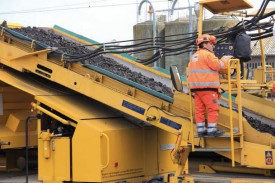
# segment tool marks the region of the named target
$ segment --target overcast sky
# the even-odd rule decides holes
[[[144,3],[142,7],[141,16],[137,17],[137,12],[138,6],[141,0],[46,0],[1,0],[0,13],[0,20],[6,20],[10,22],[14,22],[19,23],[24,26],[53,27],[54,25],[58,25],[74,32],[85,36],[99,42],[109,42],[112,40],[124,40],[133,39],[133,27],[138,21],[141,22],[149,18],[147,13],[147,3]],[[167,0],[151,0],[155,10],[167,9],[172,4]],[[172,19],[173,20],[188,13],[184,10],[174,11]],[[178,0],[176,7],[188,7],[188,0]],[[256,8],[260,7],[262,0],[246,0],[249,2]],[[268,7],[275,7],[275,2],[270,2]],[[189,0],[192,5],[197,0]]]

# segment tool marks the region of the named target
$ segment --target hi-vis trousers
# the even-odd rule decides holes
[[[195,106],[195,117],[196,123],[206,123],[205,116],[207,110],[207,122],[209,127],[213,125],[214,126],[216,126],[217,125],[219,109],[218,98],[219,100],[219,95],[218,91],[195,91],[194,94],[195,94],[194,98]]]

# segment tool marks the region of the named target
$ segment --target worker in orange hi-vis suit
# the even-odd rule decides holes
[[[190,60],[188,67],[188,82],[192,93],[194,93],[195,113],[195,118],[198,135],[199,137],[208,136],[212,136],[214,137],[223,135],[225,131],[217,129],[218,116],[219,108],[218,100],[220,95],[219,92],[220,85],[219,78],[219,71],[227,68],[227,61],[232,57],[228,56],[224,56],[223,58],[219,59],[214,55],[213,50],[214,46],[216,43],[216,39],[213,35],[203,34],[197,38],[196,43],[199,48],[196,53],[193,54]],[[206,126],[205,114],[207,109],[207,129]]]

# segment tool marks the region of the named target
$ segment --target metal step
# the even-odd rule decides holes
[[[211,136],[207,136],[207,135],[202,137],[198,137],[198,135],[194,135],[194,138],[230,138],[230,134],[228,133],[223,134],[225,135],[215,137]],[[235,137],[239,137],[242,135],[240,133],[236,133],[232,135]]]
[[[231,148],[195,148],[195,152],[227,152],[231,151]]]
[[[197,182],[212,183],[229,183],[232,181],[228,180],[215,180],[211,179],[210,181],[210,179],[200,178],[194,178],[194,182],[196,183]]]
[[[202,152],[210,152],[217,151],[222,152],[220,151],[227,152],[231,151],[231,148],[201,148],[197,147],[199,148],[195,148],[195,151]],[[234,148],[234,150],[239,150],[243,149],[240,147],[236,147],[238,148]]]

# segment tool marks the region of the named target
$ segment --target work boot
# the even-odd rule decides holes
[[[226,132],[223,130],[218,130],[211,132],[207,132],[207,136],[210,137],[217,137],[221,136]]]
[[[196,125],[197,129],[198,137],[203,137],[203,136],[207,135],[206,129],[205,126],[205,122],[197,122]]]

